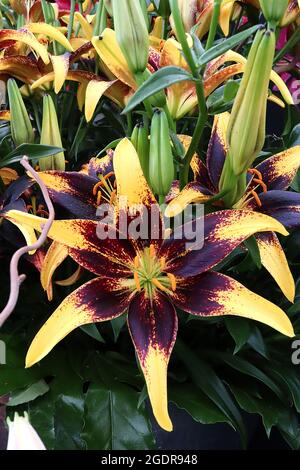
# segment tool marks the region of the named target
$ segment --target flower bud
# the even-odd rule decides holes
[[[54,104],[50,95],[45,95],[43,99],[43,114],[41,135],[40,144],[48,145],[58,147],[62,147],[61,135],[60,134],[57,116]],[[39,164],[41,171],[52,170],[56,170],[65,171],[65,161],[64,152],[60,152],[54,155],[40,159]]]
[[[266,112],[269,82],[273,63],[275,48],[275,36],[274,31],[262,29],[258,31],[250,51],[242,80],[233,106],[228,128],[227,135],[229,150],[228,155],[234,175],[239,175],[246,171],[252,164],[263,147],[265,139],[265,132]]]
[[[197,16],[199,12],[198,7],[198,0],[178,0],[178,5],[181,15],[182,22],[184,26],[184,28],[186,32],[190,32],[191,28],[195,25],[197,20]],[[170,22],[173,30],[175,31],[175,27],[172,15],[170,17]]]
[[[143,13],[139,0],[127,0],[126,2],[117,0],[112,0],[114,24],[118,43],[125,57],[132,74],[139,74],[143,73],[147,66],[149,51],[149,41],[148,32]]]
[[[149,181],[154,193],[160,196],[166,196],[170,190],[174,177],[174,164],[170,139],[168,121],[165,112],[157,109],[154,113],[151,125],[150,143],[149,162]]]
[[[260,0],[260,2],[261,8],[266,19],[269,22],[276,25],[280,22],[284,15],[288,5],[288,0]]]
[[[140,163],[145,177],[148,181],[149,175],[149,144],[148,127],[142,122],[137,124],[134,129],[131,138],[132,143],[136,150],[139,157]]]
[[[28,415],[25,411],[24,416],[25,417],[17,415],[19,414],[15,412],[13,422],[7,417],[7,422],[9,430],[7,450],[46,450],[46,449],[38,434],[30,423],[28,417]]]
[[[7,84],[7,88],[10,108],[11,121],[11,128],[12,138],[15,145],[18,146],[25,143],[34,143],[34,133],[23,99],[16,83],[14,79],[9,79]]]

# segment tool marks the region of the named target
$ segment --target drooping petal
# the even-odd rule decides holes
[[[137,85],[128,67],[127,63],[123,54],[118,44],[115,33],[112,29],[106,28],[100,37],[93,37],[91,41],[98,54],[104,63],[117,78],[126,84],[131,88],[136,89]]]
[[[75,12],[75,20],[79,23],[82,30],[83,34],[86,38],[90,40],[92,38],[93,34],[93,27],[88,22],[82,14],[78,12]]]
[[[0,32],[0,43],[4,41],[10,40],[17,41],[21,42],[27,45],[35,51],[41,58],[45,64],[49,64],[50,61],[47,50],[35,37],[29,30],[23,29],[25,30],[2,29]]]
[[[48,293],[48,300],[52,300],[52,288],[49,287],[52,285],[52,278],[55,271],[62,263],[68,256],[69,252],[66,246],[58,242],[52,242],[45,256],[40,274],[41,283],[43,288],[46,292],[50,293],[50,296]]]
[[[55,77],[54,80],[54,90],[56,94],[60,91],[66,79],[69,68],[69,63],[70,55],[69,53],[65,53],[65,54],[57,56],[52,55],[51,60],[53,67]]]
[[[100,322],[112,319],[121,315],[126,309],[130,301],[130,295],[128,291],[124,289],[122,280],[108,279],[102,279],[98,278],[90,281],[73,292],[64,300],[39,331],[33,340],[28,351],[26,358],[26,367],[30,367],[42,359],[66,336],[77,327],[90,323]]]
[[[180,192],[178,196],[171,201],[166,208],[165,213],[165,217],[174,217],[183,212],[188,205],[192,203],[204,203],[208,201],[212,196],[207,189],[197,182],[191,182]]]
[[[300,146],[296,146],[284,151],[269,158],[264,161],[256,167],[262,174],[263,180],[267,186],[268,190],[286,190],[291,184],[296,175],[298,169],[300,165]]]
[[[47,23],[39,22],[37,23],[31,23],[26,25],[25,28],[32,33],[37,34],[41,34],[49,36],[52,39],[56,41],[62,45],[65,49],[71,52],[73,51],[73,49],[67,38],[59,31],[59,29]]]
[[[209,272],[199,276],[185,280],[177,285],[177,289],[172,295],[173,300],[176,305],[183,310],[189,313],[205,317],[214,316],[233,315],[258,321],[267,325],[275,329],[286,336],[293,337],[294,335],[293,327],[288,317],[279,307],[260,296],[254,293],[232,278],[216,272]]]
[[[88,84],[86,89],[85,104],[85,113],[86,121],[89,122],[92,118],[94,114],[97,105],[100,99],[103,95],[116,81],[107,81],[91,80]]]
[[[226,112],[215,116],[214,121],[213,127],[209,144],[207,154],[206,165],[207,163],[207,168],[211,181],[216,189],[217,191],[219,187],[219,182],[228,149],[228,145],[226,136],[230,115],[228,112]]]
[[[191,222],[187,223],[181,227],[176,228],[170,238],[165,240],[160,252],[160,256],[164,256],[168,261],[166,270],[178,276],[186,277],[196,275],[206,271],[220,262],[241,243],[246,239],[257,232],[271,231],[275,231],[287,236],[288,233],[283,226],[274,219],[252,211],[236,210],[225,210],[197,218]]]
[[[53,201],[68,211],[72,215],[78,218],[96,219],[97,202],[95,196],[93,196],[93,188],[99,180],[95,178],[76,172],[45,171],[38,174],[46,186]]]
[[[296,228],[300,226],[300,194],[295,192],[271,190],[266,193],[260,193],[259,196],[262,206],[258,207],[255,201],[251,200],[246,208],[257,210],[276,219],[284,225],[288,229]]]
[[[128,314],[128,323],[129,329],[139,360],[146,381],[148,392],[154,415],[159,425],[167,431],[171,431],[173,427],[168,412],[167,385],[167,369],[170,356],[176,339],[177,329],[177,316],[174,307],[164,295],[156,291],[153,298],[152,302],[142,293],[136,296],[132,301],[129,307]]]
[[[0,59],[0,73],[6,73],[12,75],[23,82],[27,83],[31,83],[34,81],[40,79],[41,73],[37,65],[36,61],[28,57],[22,56],[8,56]]]
[[[96,274],[114,277],[119,277],[128,276],[131,272],[129,265],[133,266],[133,262],[136,255],[136,251],[127,239],[120,239],[120,235],[114,226],[94,221],[78,219],[78,220],[59,220],[54,221],[48,234],[49,238],[53,240],[61,243],[69,247],[69,254],[75,261],[86,269]],[[18,211],[12,210],[5,214],[5,217],[13,223],[18,223],[33,228],[38,231],[41,231],[41,226],[45,224],[45,219]]]
[[[114,151],[110,150],[107,150],[107,154],[104,157],[100,158],[91,158],[88,164],[87,165],[87,173],[90,177],[97,178],[99,174],[104,175],[113,172],[114,168],[113,167],[113,159]]]
[[[9,185],[12,182],[17,180],[18,178],[18,174],[14,169],[6,167],[2,167],[4,168],[0,168],[0,176],[5,186]],[[0,115],[1,117],[1,113],[0,111]]]
[[[295,296],[295,283],[288,264],[285,254],[275,233],[271,232],[261,234],[257,234],[256,238],[258,245],[262,264],[268,271],[275,280],[282,291],[289,301],[293,303]]]

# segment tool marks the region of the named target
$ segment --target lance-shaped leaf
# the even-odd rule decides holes
[[[137,295],[132,301],[129,307],[128,314],[128,325],[132,338],[147,385],[148,392],[154,415],[160,426],[167,431],[172,431],[173,427],[168,414],[167,385],[167,369],[170,356],[176,339],[177,331],[177,316],[173,306],[164,295],[157,292],[151,302],[149,298],[144,294]]]
[[[49,36],[52,39],[56,41],[61,44],[64,48],[73,53],[73,49],[70,43],[66,37],[59,31],[59,29],[49,24],[41,22],[37,23],[33,23],[27,24],[25,28],[31,32],[32,33],[37,34],[41,34]]]
[[[131,111],[138,105],[145,100],[158,92],[176,83],[189,80],[192,81],[194,80],[191,74],[185,70],[179,67],[173,66],[165,67],[160,69],[150,76],[148,80],[139,88],[130,100],[127,105],[123,111],[123,115]]]
[[[292,275],[284,252],[276,235],[271,232],[267,232],[269,233],[257,234],[256,238],[258,245],[262,264],[272,276],[279,286],[284,294],[290,302],[294,302],[295,294],[295,283]]]
[[[206,317],[213,316],[234,315],[258,321],[267,325],[275,329],[286,336],[293,337],[294,333],[293,327],[288,317],[279,307],[249,290],[235,280],[224,275],[214,272],[209,272],[196,277],[184,280],[179,283],[175,292],[171,296],[178,307],[192,314]]]
[[[30,367],[48,354],[54,346],[72,331],[79,326],[102,321],[110,320],[119,316],[125,311],[130,301],[130,296],[123,286],[122,281],[113,279],[101,279],[97,278],[85,284],[76,290],[66,298],[43,326],[35,337],[28,351],[26,358],[26,367]]]
[[[296,146],[282,152],[267,159],[256,167],[262,174],[264,182],[267,186],[268,190],[286,190],[291,184],[299,168],[300,164],[300,146]]]
[[[70,56],[69,52],[59,56],[54,56],[52,55],[50,56],[53,67],[54,73],[54,89],[55,93],[59,93],[66,79],[69,68],[69,62]]]
[[[108,28],[106,28],[100,37],[93,37],[91,41],[98,54],[103,62],[114,75],[120,80],[126,84],[131,88],[136,89],[137,85],[131,72],[130,71],[125,58],[118,44],[115,31]]]
[[[228,210],[217,212],[195,220],[175,229],[170,238],[164,241],[164,244],[161,249],[161,256],[165,256],[169,260],[167,270],[181,277],[193,276],[208,270],[214,266],[227,256],[230,252],[246,239],[257,232],[274,231],[281,233],[283,235],[288,235],[288,233],[282,224],[270,217],[252,211],[238,210]],[[200,231],[199,227],[203,227],[203,237],[200,236]]]
[[[42,267],[40,275],[41,282],[43,289],[47,292],[48,296],[48,300],[52,300],[52,278],[55,271],[62,263],[68,256],[68,248],[64,245],[57,242],[53,242],[47,251]]]
[[[29,30],[12,30],[4,29],[0,31],[0,44],[4,41],[10,40],[17,41],[21,42],[27,45],[35,51],[41,58],[45,64],[49,64],[50,61],[47,50],[35,37]]]
[[[59,147],[54,147],[49,145],[31,144],[22,144],[19,146],[7,155],[6,155],[4,159],[0,160],[0,167],[12,164],[13,163],[18,162],[22,159],[25,154],[31,159],[46,157],[54,153],[63,150]]]

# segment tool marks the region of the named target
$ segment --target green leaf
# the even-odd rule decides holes
[[[236,344],[233,354],[235,354],[240,351],[242,347],[246,344],[250,336],[251,332],[251,328],[250,328],[248,320],[246,319],[236,317],[232,318],[227,316],[225,319],[225,324],[230,334],[234,340]]]
[[[145,100],[160,91],[176,83],[183,81],[189,80],[194,81],[193,77],[190,73],[183,69],[179,67],[173,66],[168,66],[160,69],[150,76],[136,92],[129,101],[122,113],[123,115],[131,111],[138,105]]]
[[[200,388],[203,393],[209,397],[221,411],[225,414],[233,428],[239,432],[244,446],[246,445],[246,432],[242,418],[239,411],[222,381],[211,367],[205,362],[201,360],[183,343],[177,339],[175,347],[175,351],[190,373],[192,379],[196,386]]]
[[[168,391],[169,398],[178,408],[183,409],[197,422],[204,424],[212,424],[224,422],[229,422],[228,417],[204,394],[200,390],[194,386],[189,384],[175,384],[169,384]]]
[[[293,129],[290,135],[288,143],[288,148],[300,145],[300,124],[297,124]],[[298,170],[298,171],[291,186],[293,190],[300,192],[300,170]]]
[[[266,344],[260,331],[258,327],[252,324],[251,327],[252,332],[247,342],[251,347],[261,355],[267,359],[269,360],[270,359]]]
[[[36,399],[36,398],[45,394],[49,391],[49,387],[45,381],[42,379],[23,390],[14,392],[10,396],[7,406],[17,406],[21,404],[27,403]]]
[[[256,25],[223,41],[217,44],[204,53],[201,57],[199,61],[199,67],[202,67],[211,61],[225,53],[229,50],[232,49],[240,43],[243,42],[254,33],[255,33],[261,25]]]
[[[105,341],[101,334],[100,333],[96,325],[94,324],[88,324],[80,327],[82,331],[94,339],[102,343],[105,343]]]
[[[252,260],[258,269],[261,269],[262,266],[260,253],[257,241],[255,237],[256,236],[252,236],[250,237],[244,241],[244,244],[248,250],[249,253],[252,259]]]
[[[122,315],[112,320],[111,319],[111,324],[113,331],[115,343],[117,341],[121,331],[126,322],[126,316],[124,315]]]
[[[29,159],[39,159],[45,157],[47,157],[62,151],[62,148],[52,146],[36,144],[22,144],[7,155],[5,157],[3,160],[0,160],[0,168],[13,163],[19,162],[25,154]]]
[[[233,101],[236,95],[239,88],[239,82],[234,80],[229,80],[224,87],[224,92],[223,94],[224,100],[227,104],[228,103]]]
[[[224,361],[228,365],[232,368],[244,374],[254,378],[261,382],[272,390],[278,398],[284,402],[286,401],[286,396],[283,392],[273,380],[265,373],[257,367],[252,364],[248,361],[242,358],[236,356],[232,356],[223,352],[219,354],[220,359]]]
[[[276,378],[281,380],[281,381],[288,389],[290,393],[295,407],[298,413],[300,413],[300,384],[299,369],[296,367],[288,367],[276,362],[272,361],[272,365],[268,369],[269,374]]]
[[[82,436],[86,442],[88,450],[140,450],[151,449],[155,446],[150,423],[144,403],[138,411],[137,406],[139,397],[139,393],[135,390],[123,384],[116,382],[108,386],[100,382],[91,384],[86,394],[85,404],[84,425]]]

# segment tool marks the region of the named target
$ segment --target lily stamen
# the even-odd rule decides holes
[[[263,180],[256,178],[254,178],[253,181],[254,182],[261,186],[263,190],[264,193],[266,193],[268,189],[267,190],[267,186],[263,181]]]
[[[177,283],[176,280],[175,275],[171,273],[167,273],[167,276],[171,284],[171,288],[173,292],[175,292],[177,287]]]
[[[137,271],[135,271],[134,274],[134,280],[137,291],[141,292],[139,291],[141,291],[141,286],[139,276]]]
[[[259,178],[258,179],[262,181],[263,179],[262,173],[258,170],[254,168],[250,169],[249,168],[248,173],[249,173],[253,175],[255,175]]]
[[[256,191],[255,190],[251,190],[251,193],[254,198],[256,202],[259,207],[262,207],[262,203]]]
[[[154,285],[156,287],[164,292],[168,292],[170,290],[164,286],[158,279],[154,278],[152,278],[151,281]]]
[[[160,265],[161,271],[164,271],[166,266],[166,259],[165,257],[161,257],[160,260]]]
[[[140,260],[138,254],[134,259],[134,267],[138,269],[140,266]]]
[[[149,249],[150,257],[155,257],[156,253],[156,251],[154,245],[150,245]]]

